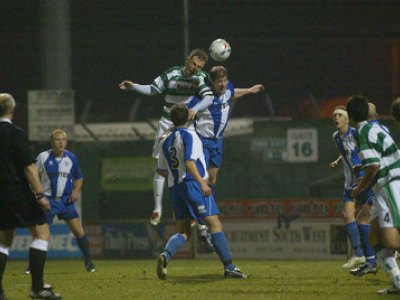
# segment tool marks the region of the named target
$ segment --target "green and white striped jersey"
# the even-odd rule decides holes
[[[186,103],[195,95],[201,98],[207,95],[213,96],[213,93],[209,85],[207,85],[207,73],[203,71],[200,71],[189,77],[185,77],[183,73],[184,66],[176,66],[166,70],[153,81],[151,85],[159,94],[164,94],[166,103],[163,109],[163,117],[167,117],[169,119],[170,108],[175,104],[182,103]]]
[[[365,121],[360,123],[359,122],[358,134],[356,138],[358,140],[359,148],[359,155],[363,167],[375,165],[379,165],[379,170],[375,178],[376,185],[375,188],[379,189],[385,186],[389,182],[393,180],[400,180],[400,151],[390,134],[377,124],[371,124]]]

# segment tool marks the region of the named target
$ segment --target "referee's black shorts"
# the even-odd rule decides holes
[[[45,215],[41,208],[36,201],[34,195],[28,186],[15,185],[7,187],[0,187],[0,230],[5,230],[20,227],[27,227],[35,225],[41,225],[46,223]]]

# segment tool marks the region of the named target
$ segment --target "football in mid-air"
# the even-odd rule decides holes
[[[212,59],[219,62],[224,61],[230,56],[231,52],[231,47],[229,43],[226,40],[222,39],[215,39],[211,44],[209,48],[209,53]]]

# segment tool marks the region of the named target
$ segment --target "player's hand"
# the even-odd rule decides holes
[[[252,86],[250,89],[252,93],[256,93],[260,92],[264,90],[264,85],[260,84],[259,84]]]
[[[355,180],[355,185],[357,186],[361,181],[363,177],[356,177]]]
[[[209,196],[211,195],[212,191],[212,190],[208,185],[206,181],[203,181],[201,185],[201,188],[203,192],[204,196],[208,197]]]
[[[68,200],[68,203],[72,203],[77,201],[79,198],[79,194],[73,193],[72,193]]]
[[[188,119],[189,121],[194,119],[196,115],[197,112],[191,109],[188,110],[189,114]]]
[[[350,194],[351,199],[356,199],[360,193],[360,191],[358,187],[359,186],[357,186],[353,188],[351,192],[351,196]]]
[[[158,140],[159,143],[165,139],[170,133],[170,132],[166,133],[165,133],[160,136]]]
[[[134,83],[130,81],[126,80],[124,81],[119,84],[119,88],[122,90],[129,90],[133,88]]]
[[[334,161],[330,163],[329,166],[331,169],[335,169],[338,165],[338,162],[336,161]]]
[[[50,203],[46,197],[44,196],[42,197],[38,199],[37,198],[37,202],[42,209],[46,211],[49,211],[51,207],[50,204]]]

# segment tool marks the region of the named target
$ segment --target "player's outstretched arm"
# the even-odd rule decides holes
[[[255,94],[260,92],[264,90],[264,86],[262,84],[258,84],[248,88],[236,88],[234,89],[235,93],[233,98],[236,99],[248,94]]]
[[[125,80],[119,84],[119,88],[122,90],[129,90],[133,88],[134,83],[130,81],[126,80]]]
[[[154,95],[158,93],[157,90],[150,85],[142,85],[131,82],[133,81],[125,80],[119,84],[119,88],[122,90],[132,90],[144,95],[149,96],[150,96]]]
[[[213,102],[214,96],[212,95],[205,95],[195,106],[190,109],[189,108],[189,113],[188,120],[190,121],[194,119],[198,111],[201,111],[209,107]]]

